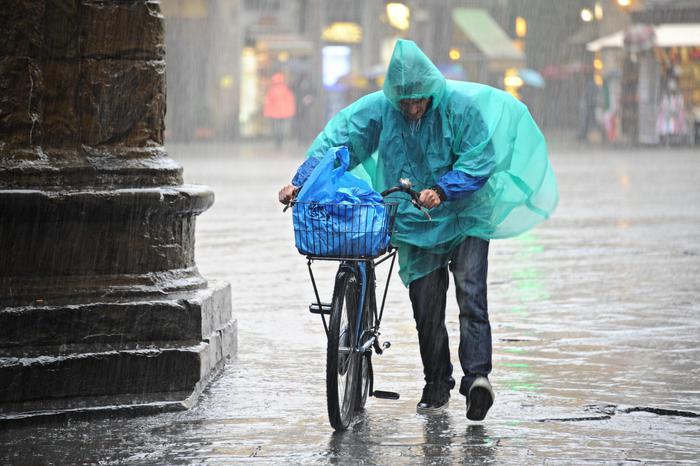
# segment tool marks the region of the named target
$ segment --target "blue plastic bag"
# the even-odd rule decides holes
[[[307,179],[298,195],[293,216],[295,235],[295,245],[301,254],[328,257],[376,257],[386,250],[390,242],[389,227],[389,213],[380,194],[373,190],[368,183],[347,171],[349,164],[349,153],[346,147],[342,146],[329,150]]]

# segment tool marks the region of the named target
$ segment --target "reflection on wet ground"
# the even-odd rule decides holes
[[[324,377],[325,337],[320,319],[306,311],[312,296],[304,259],[294,251],[290,216],[276,204],[276,191],[288,180],[302,152],[275,154],[266,146],[170,147],[171,154],[184,165],[187,182],[210,185],[218,195],[216,205],[198,220],[197,261],[204,276],[231,281],[240,335],[239,354],[217,377],[192,411],[131,419],[107,419],[71,422],[65,425],[16,428],[0,432],[0,463],[32,463],[229,464],[235,462],[346,464],[498,464],[695,463],[700,456],[700,362],[700,189],[700,157],[690,150],[645,152],[552,150],[563,199],[553,220],[516,239],[492,242],[489,283],[490,310],[494,336],[494,371],[491,378],[498,398],[485,423],[467,422],[463,398],[455,391],[447,414],[427,418],[414,413],[422,389],[420,361],[408,295],[394,276],[382,330],[393,346],[385,355],[375,358],[376,388],[401,392],[399,401],[369,399],[366,410],[348,432],[333,435],[326,418]],[[318,264],[323,293],[330,295],[333,264]],[[448,303],[450,335],[458,335],[456,302]],[[456,337],[451,342],[456,359]]]

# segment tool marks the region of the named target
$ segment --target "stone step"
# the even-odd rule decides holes
[[[204,387],[203,383],[200,388],[194,391],[157,393],[141,395],[113,395],[93,397],[77,397],[55,400],[43,400],[40,405],[36,402],[5,403],[0,405],[0,428],[8,428],[46,424],[64,423],[69,420],[80,420],[119,416],[128,416],[151,415],[165,412],[182,411],[191,408]]]
[[[49,400],[43,403],[44,406],[37,406],[37,403],[16,403],[8,406],[7,413],[3,413],[0,407],[0,428],[7,428],[62,423],[72,420],[91,419],[120,416],[143,416],[175,411],[183,411],[191,408],[200,394],[201,390],[194,392],[174,392],[181,398],[174,397],[170,398],[172,393],[159,393],[140,396],[125,397],[121,396],[85,397],[70,398],[56,406]],[[28,410],[23,410],[21,406],[30,406]]]
[[[60,302],[29,306],[0,308],[0,357],[8,348],[21,347],[25,348],[62,345],[193,340],[200,341],[216,329],[221,327],[232,318],[230,288],[228,284],[212,282],[208,288],[188,293],[173,293],[157,297],[141,297],[129,299],[103,299],[96,302],[61,304]]]
[[[231,321],[196,345],[184,346],[154,347],[135,349],[126,347],[109,351],[67,353],[56,355],[57,349],[53,347],[42,356],[30,357],[0,357],[0,411],[11,411],[10,407],[3,408],[3,404],[7,404],[74,397],[93,397],[130,394],[142,396],[151,393],[176,392],[193,392],[212,370],[229,355],[236,353],[236,321]]]

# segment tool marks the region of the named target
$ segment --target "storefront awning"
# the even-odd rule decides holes
[[[255,40],[257,47],[273,51],[287,51],[292,53],[311,54],[314,49],[314,44],[310,41],[298,35],[292,34],[280,34],[248,33],[248,38]]]
[[[656,47],[662,47],[689,46],[700,46],[700,24],[694,23],[692,24],[663,24],[655,26],[656,38]]]
[[[619,48],[623,47],[624,43],[624,31],[618,31],[618,32],[608,35],[602,37],[587,43],[586,47],[589,51],[593,52],[597,52],[605,48]]]
[[[694,46],[700,46],[700,24],[696,23],[684,24],[680,23],[678,24],[664,24],[653,26],[655,39],[654,46],[659,47]],[[588,51],[596,52],[604,48],[620,48],[624,47],[624,43],[625,31],[619,31],[617,32],[600,38],[590,42],[586,46]]]
[[[455,8],[452,13],[453,20],[470,41],[480,50],[487,60],[508,66],[517,67],[524,65],[526,55],[516,47],[513,42],[486,10],[474,8]]]

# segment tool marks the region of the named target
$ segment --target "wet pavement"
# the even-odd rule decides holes
[[[218,198],[213,208],[199,218],[197,228],[197,261],[203,276],[230,281],[239,331],[239,353],[209,387],[193,410],[147,417],[73,421],[65,425],[13,428],[0,431],[0,464],[229,464],[233,463],[444,464],[579,464],[698,463],[700,450],[700,150],[600,150],[556,144],[551,157],[560,186],[561,201],[553,219],[519,238],[491,242],[489,299],[494,345],[494,370],[491,377],[497,400],[484,423],[467,421],[463,399],[455,390],[447,414],[429,418],[414,413],[423,383],[416,336],[406,290],[394,276],[382,328],[393,347],[375,359],[376,388],[401,392],[400,401],[369,399],[366,410],[348,432],[334,435],[327,421],[325,398],[325,337],[319,316],[307,313],[312,294],[304,258],[294,251],[290,212],[282,214],[275,192],[291,177],[304,149],[291,147],[276,154],[268,144],[236,146],[169,146],[170,154],[184,165],[187,182],[212,186]],[[457,366],[457,307],[453,296],[447,304],[453,361]],[[322,292],[330,298],[333,271],[332,264],[317,265]]]

